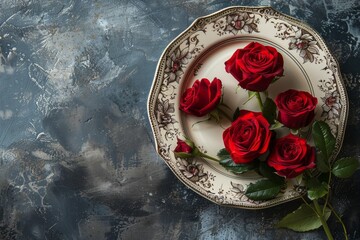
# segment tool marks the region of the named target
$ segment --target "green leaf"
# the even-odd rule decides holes
[[[333,166],[332,172],[336,177],[343,178],[347,178],[351,176],[357,169],[359,166],[359,162],[357,158],[353,157],[345,157],[347,158],[342,158],[336,161],[335,162]]]
[[[257,161],[254,160],[253,162],[246,164],[237,164],[230,158],[220,159],[219,164],[221,165],[226,169],[231,172],[238,174],[244,173],[248,171],[253,170],[257,167]]]
[[[284,217],[279,223],[278,221],[277,227],[290,229],[294,231],[300,232],[304,232],[316,229],[322,226],[322,224],[319,218],[315,212],[307,205],[306,204],[302,204],[298,209]],[[327,208],[326,208],[325,210],[324,217],[326,221],[330,216],[331,212],[331,210]]]
[[[174,152],[175,157],[178,158],[189,158],[193,157],[193,154],[192,153],[178,152]]]
[[[230,158],[230,154],[229,153],[226,149],[227,148],[222,148],[224,149],[220,149],[217,154],[218,158],[221,160]]]
[[[230,155],[228,151],[224,148],[223,147],[217,154],[218,158],[220,159],[219,164],[229,171],[235,173],[235,174],[239,174],[252,170],[256,169],[258,165],[258,160],[256,159],[250,163],[246,164],[237,164],[232,160]]]
[[[307,180],[306,186],[308,187],[307,194],[309,199],[312,200],[318,199],[324,197],[328,192],[328,186],[326,182],[321,182],[314,178],[313,178],[308,181]]]
[[[282,184],[283,184],[285,180],[286,179],[282,177],[276,174],[275,175],[276,170],[268,165],[266,162],[260,162],[258,170],[260,175],[261,175],[269,179],[274,182],[276,182]]]
[[[330,169],[329,162],[324,158],[323,154],[322,154],[318,152],[317,151],[316,158],[316,166],[319,171],[325,173],[330,171]]]
[[[321,182],[328,182],[329,176],[329,174],[332,174],[329,172],[325,173],[322,173],[317,176],[317,179]]]
[[[274,120],[274,123],[270,126],[270,130],[275,130],[280,128],[284,126],[282,123],[276,120]]]
[[[275,123],[276,115],[276,105],[272,99],[267,97],[264,103],[262,112],[264,117],[265,117],[270,124],[274,124]]]
[[[268,200],[274,198],[280,192],[282,184],[269,180],[261,180],[254,183],[250,183],[245,193],[245,194],[249,199],[256,200]]]
[[[249,91],[248,92],[248,99],[242,104],[244,105],[254,97],[255,97],[257,92]]]
[[[284,76],[282,75],[283,76],[278,76],[274,77],[274,78],[271,82],[272,85],[274,83],[282,77]]]
[[[304,174],[301,174],[295,177],[295,178],[297,185],[301,185],[304,180],[306,177],[304,177]]]
[[[312,127],[312,133],[316,147],[318,148],[326,161],[328,161],[331,155],[335,148],[335,144],[336,142],[335,138],[332,134],[329,125],[323,121],[315,121]]]
[[[232,119],[234,121],[238,118],[240,114],[240,110],[239,107],[237,107],[233,114]]]
[[[184,140],[186,144],[192,148],[193,150],[195,147],[194,141],[193,143],[190,139],[189,139],[185,137],[185,140]]]

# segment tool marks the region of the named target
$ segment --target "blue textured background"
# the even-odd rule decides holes
[[[326,235],[320,230],[302,234],[272,227],[278,220],[291,210],[296,209],[300,202],[296,201],[265,210],[253,211],[220,207],[204,199],[185,187],[170,171],[156,153],[150,126],[147,119],[146,102],[158,59],[168,43],[192,23],[196,18],[233,5],[266,5],[304,21],[320,33],[339,62],[350,100],[350,111],[347,130],[341,155],[360,155],[359,121],[360,111],[360,3],[356,0],[288,0],[269,1],[265,0],[222,1],[218,0],[170,0],[166,1],[114,0],[103,1],[77,0],[1,0],[0,6],[0,239],[245,239],[324,239]],[[338,181],[333,185],[333,203],[343,216],[348,227],[350,239],[360,239],[359,217],[360,213],[360,172],[351,179]],[[329,224],[335,231],[336,239],[343,239],[341,227],[332,217]]]

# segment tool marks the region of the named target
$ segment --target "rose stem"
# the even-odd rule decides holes
[[[329,208],[330,208],[338,220],[342,226],[344,232],[345,240],[348,240],[347,232],[346,227],[344,223],[341,218],[337,213],[330,203],[328,203]]]
[[[261,97],[259,92],[255,92],[255,95],[256,97],[261,110],[262,112],[263,110],[263,105]]]
[[[325,209],[327,204],[328,206],[328,197],[329,193],[327,193],[327,196],[325,204],[323,209],[321,209],[319,205],[317,200],[316,199],[312,201],[314,203],[315,211],[315,212],[318,216],[322,224],[324,230],[329,240],[333,240],[333,237],[325,219],[324,220]],[[308,170],[306,170],[305,173],[308,177],[312,178],[313,177],[311,172]],[[330,181],[331,179],[332,178],[327,179]],[[331,176],[331,173],[330,174]]]
[[[198,153],[200,153],[199,156],[206,158],[213,161],[219,162],[219,159],[217,159],[206,154],[201,152]]]
[[[325,211],[325,209],[328,204],[329,199],[330,195],[331,188],[330,186],[332,174],[332,168],[330,163],[329,165],[329,172],[328,181],[327,183],[329,188],[328,192],[326,196],[325,205],[324,203],[323,214]]]
[[[231,122],[232,122],[232,118],[223,110],[218,106],[217,109],[225,118]]]
[[[194,123],[193,123],[191,127],[193,128],[194,126],[200,123],[208,121],[212,118],[210,117],[204,120],[198,121]]]
[[[318,200],[313,200],[314,206],[317,214],[322,224],[324,230],[327,236],[328,240],[332,240],[334,239],[329,228],[327,223],[325,219],[324,220],[324,216],[322,210],[319,205],[317,201]]]
[[[325,202],[322,213],[325,214],[326,207],[328,204],[330,194],[330,190],[331,176],[332,174],[331,173],[332,169],[331,171],[331,165],[330,166],[329,165],[330,171],[327,184],[329,187],[328,194],[327,192]],[[311,172],[307,170],[305,173],[308,177],[312,178],[313,177]]]

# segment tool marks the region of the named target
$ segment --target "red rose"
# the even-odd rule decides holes
[[[315,115],[314,111],[317,104],[317,98],[306,92],[291,89],[279,94],[276,98],[275,102],[279,111],[278,116],[278,120],[287,127],[292,129],[296,129],[307,126],[313,120]]]
[[[192,114],[199,117],[203,116],[209,113],[217,107],[220,102],[222,94],[222,81],[216,78],[211,82],[208,79],[204,78],[200,80],[202,81],[196,80],[192,87],[187,89],[183,94],[180,100],[180,110],[184,111],[185,113]]]
[[[248,111],[244,110],[240,110],[240,114],[238,118],[233,122],[231,126],[224,131],[223,135],[223,139],[226,150],[230,153],[231,157],[235,163],[240,164],[244,163],[248,163],[266,152],[268,149],[272,133],[269,129],[270,125],[267,120],[263,117],[262,113]]]
[[[311,169],[315,167],[315,161],[316,157],[315,148],[308,145],[305,139],[304,139],[291,134],[276,140],[274,148],[271,152],[268,158],[268,165],[272,167],[276,170],[278,174],[287,178],[293,178],[299,175],[307,169]]]
[[[184,158],[188,158],[193,156],[194,154],[194,143],[188,140],[185,140],[185,141],[178,138],[177,141],[177,145],[175,149],[174,148],[174,153],[176,157]]]
[[[234,78],[238,81],[241,87],[247,90],[259,92],[266,90],[275,77],[283,75],[283,58],[281,54],[274,48],[269,46],[265,46],[257,42],[253,42],[249,44],[244,48],[236,50],[230,59],[225,62],[225,68],[227,72],[232,74]]]

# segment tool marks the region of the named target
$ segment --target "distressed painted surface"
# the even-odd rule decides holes
[[[288,212],[300,205],[297,201],[261,211],[253,211],[220,207],[198,196],[177,180],[156,153],[146,113],[146,101],[158,59],[166,45],[189,25],[194,19],[231,5],[269,5],[280,11],[305,21],[321,34],[340,63],[345,83],[349,94],[350,108],[347,132],[341,155],[360,155],[360,117],[360,4],[357,0],[291,1],[244,0],[240,1],[202,0],[152,1],[128,0],[109,1],[48,0],[1,0],[0,5],[0,226],[0,239],[283,239],[321,239],[325,237],[321,230],[297,235],[291,231],[274,229],[272,225]],[[359,192],[360,176],[358,172],[353,179],[337,182],[334,186],[334,204],[344,217],[349,229],[350,239],[360,239],[360,196]],[[337,240],[342,238],[340,226],[332,218],[330,225],[336,232]]]

